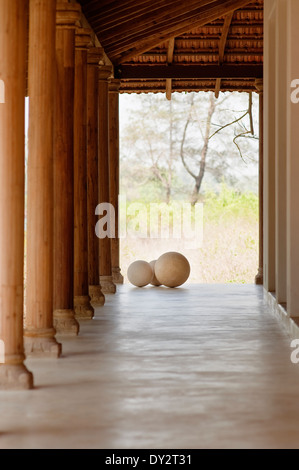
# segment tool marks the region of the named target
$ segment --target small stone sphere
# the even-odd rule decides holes
[[[153,273],[153,277],[151,283],[151,285],[156,286],[160,286],[161,284],[156,277],[155,272],[155,268],[156,260],[153,260],[149,263],[152,268]]]
[[[188,261],[185,256],[180,253],[176,252],[167,252],[159,257],[155,264],[155,275],[158,281],[163,285],[167,287],[177,287],[181,285],[186,282],[190,274],[190,265]]]
[[[153,277],[153,273],[152,268],[148,262],[141,260],[137,260],[130,264],[127,271],[127,276],[130,283],[137,287],[143,287],[149,284],[151,281]]]

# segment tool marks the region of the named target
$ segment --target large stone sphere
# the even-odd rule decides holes
[[[153,272],[152,268],[148,262],[141,260],[137,260],[130,264],[127,271],[127,275],[129,282],[135,286],[139,287],[143,287],[149,284],[151,281],[153,277]]]
[[[186,282],[190,274],[190,265],[188,261],[185,256],[180,253],[176,252],[167,252],[159,257],[155,264],[155,275],[158,281],[163,285],[167,287],[177,287],[181,285]]]
[[[160,286],[161,284],[156,277],[155,272],[155,268],[156,260],[153,260],[149,263],[152,268],[153,273],[153,277],[150,283],[151,285],[156,286]]]

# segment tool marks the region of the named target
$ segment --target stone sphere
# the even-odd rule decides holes
[[[152,268],[148,262],[141,260],[137,260],[130,264],[127,271],[127,275],[129,282],[135,286],[139,287],[143,287],[149,284],[151,281],[153,277],[153,272]]]
[[[149,263],[152,268],[153,273],[153,277],[151,281],[151,285],[156,286],[160,286],[161,284],[156,277],[155,272],[155,268],[156,260],[153,260]]]
[[[188,261],[185,256],[180,253],[176,252],[167,252],[159,257],[155,264],[155,275],[158,281],[162,284],[167,287],[177,287],[181,285],[186,282],[190,274],[190,265]]]

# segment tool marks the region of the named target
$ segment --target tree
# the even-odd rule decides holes
[[[185,169],[195,182],[193,191],[191,195],[191,204],[194,205],[198,200],[200,190],[206,169],[207,157],[211,140],[213,138],[221,131],[244,120],[248,113],[250,121],[250,129],[249,131],[242,122],[242,130],[234,136],[233,140],[242,158],[242,152],[237,140],[238,138],[243,137],[250,133],[254,135],[252,111],[252,94],[249,94],[249,104],[246,112],[232,121],[219,126],[212,134],[211,129],[213,126],[212,119],[217,107],[219,107],[227,100],[228,95],[218,102],[213,93],[209,92],[207,116],[204,123],[205,129],[202,130],[202,126],[197,113],[197,105],[194,100],[195,96],[193,93],[191,96],[189,113],[185,124],[180,147],[180,156]],[[192,170],[186,160],[185,146],[188,128],[192,122],[196,122],[198,124],[201,135],[202,144],[198,146],[196,153],[195,151],[197,168],[196,170]],[[194,150],[189,150],[189,156],[192,152],[194,160]]]
[[[199,168],[197,173],[193,172],[190,168],[186,161],[185,157],[184,146],[186,139],[187,131],[192,118],[192,112],[194,105],[194,96],[192,93],[190,111],[184,127],[183,136],[181,141],[180,150],[180,154],[183,165],[186,170],[195,181],[195,185],[191,197],[191,202],[193,206],[197,202],[198,198],[199,191],[202,183],[205,172],[206,165],[206,161],[208,150],[210,133],[212,117],[215,111],[216,107],[215,101],[213,96],[214,95],[210,94],[209,101],[209,107],[206,122],[206,127],[205,132],[203,136],[203,145],[200,152],[199,164]]]
[[[124,186],[131,194],[133,199],[143,194],[147,200],[159,199],[168,202],[174,198],[188,194],[193,204],[197,202],[205,178],[206,184],[214,186],[225,180],[229,185],[242,188],[242,180],[241,175],[245,167],[249,167],[252,160],[257,161],[258,152],[256,138],[245,139],[253,129],[252,121],[257,118],[257,98],[254,102],[254,114],[250,113],[252,105],[248,106],[248,94],[234,93],[222,93],[217,101],[212,93],[173,93],[171,101],[167,101],[164,94],[137,95],[132,101],[132,94],[129,102],[134,104],[134,108],[126,114],[126,120],[121,129],[121,173]]]
[[[181,132],[181,118],[178,108],[182,104],[175,99],[170,101],[166,100],[164,96],[148,94],[139,96],[139,105],[130,116],[129,122],[125,125],[122,141],[122,152],[121,156],[122,170],[122,174],[134,180],[134,187],[148,187],[152,195],[158,193],[157,188],[161,189],[159,199],[169,203],[174,191],[177,191],[179,157],[178,146],[178,137]]]
[[[171,196],[172,187],[174,172],[174,166],[173,164],[175,156],[174,151],[173,133],[174,131],[174,119],[172,107],[172,103],[173,102],[169,101],[169,138],[168,143],[169,141],[168,153],[164,157],[166,168],[166,172],[159,161],[160,157],[156,159],[152,158],[153,163],[151,169],[154,175],[160,180],[162,185],[165,190],[166,194],[165,199],[167,204],[169,204]]]
[[[174,175],[175,177],[175,161],[178,157],[175,151],[175,144],[174,137],[177,131],[177,120],[173,111],[172,101],[158,100],[151,94],[142,96],[141,106],[132,114],[128,123],[125,127],[125,136],[122,141],[124,152],[121,157],[135,168],[131,173],[137,184],[144,185],[150,182],[158,182],[163,189],[165,202],[169,203],[171,197]]]

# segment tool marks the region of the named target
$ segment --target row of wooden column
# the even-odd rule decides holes
[[[119,242],[106,238],[99,240],[95,232],[96,219],[95,210],[98,203],[112,202],[117,210],[118,186],[118,82],[111,80],[112,68],[104,64],[103,51],[92,43],[90,31],[82,27],[80,5],[73,2],[49,0],[0,0],[0,52],[1,58],[0,79],[4,81],[6,90],[5,103],[0,105],[0,245],[1,249],[0,268],[0,338],[5,353],[0,365],[0,389],[27,389],[33,387],[33,375],[24,365],[25,356],[57,357],[61,355],[64,335],[78,335],[81,320],[92,320],[95,307],[104,305],[106,293],[116,292],[115,283],[122,281],[119,265]],[[26,75],[26,46],[28,39],[28,13],[29,17],[29,55],[28,78],[29,112],[27,213],[26,218],[26,297],[24,318],[24,213],[25,202],[24,141],[24,110]],[[56,340],[58,333],[61,343]]]
[[[299,173],[299,135],[297,130],[299,117],[299,103],[292,99],[292,82],[299,79],[299,57],[297,45],[299,37],[298,29],[299,13],[298,0],[265,0],[264,9],[265,22],[264,33],[265,50],[264,73],[264,121],[265,125],[264,134],[264,286],[272,305],[273,301],[280,312],[282,308],[286,317],[295,318],[299,317],[299,291],[298,287],[299,269],[299,213],[298,209],[299,193],[298,177]]]
[[[258,265],[258,270],[257,274],[255,278],[255,283],[258,285],[263,285],[264,280],[263,275],[264,265],[263,267],[264,257],[264,161],[263,157],[264,149],[264,125],[263,86],[263,79],[257,79],[255,84],[257,92],[259,96],[259,185],[258,183],[259,189],[259,242]]]

